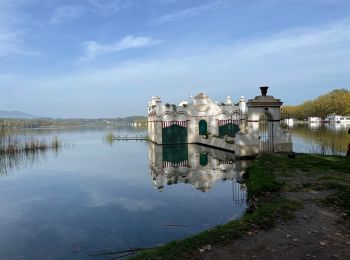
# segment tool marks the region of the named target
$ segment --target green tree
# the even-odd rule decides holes
[[[327,117],[329,115],[334,113],[340,115],[350,115],[350,91],[346,89],[337,89],[332,91],[313,100],[306,101],[300,105],[294,106],[284,106],[283,109],[289,113],[290,117],[300,119],[306,119],[312,116],[317,116],[323,118]]]

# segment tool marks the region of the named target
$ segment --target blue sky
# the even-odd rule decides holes
[[[252,98],[259,93],[258,86],[270,85],[270,93],[289,104],[297,104],[320,95],[335,88],[350,88],[350,1],[346,0],[144,0],[0,0],[0,110],[19,110],[40,116],[61,117],[115,117],[146,114],[147,103],[151,96],[159,94],[164,102],[175,103],[188,99],[188,87],[194,93],[205,92],[215,100],[222,101],[228,94],[236,101],[241,95]]]

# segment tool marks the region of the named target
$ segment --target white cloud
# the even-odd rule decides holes
[[[154,21],[154,24],[160,24],[172,22],[179,20],[181,20],[196,16],[204,12],[209,11],[215,10],[215,9],[224,7],[226,2],[220,1],[216,1],[209,4],[206,4],[192,7],[166,14],[159,17]]]
[[[85,56],[81,60],[89,60],[97,57],[103,55],[110,53],[124,51],[122,50],[134,49],[152,46],[160,42],[149,37],[138,37],[129,35],[116,42],[111,44],[103,44],[93,41],[89,41],[84,43],[85,49]]]
[[[22,31],[5,28],[0,28],[0,58],[5,58],[17,56],[38,56],[42,55],[41,52],[40,52],[29,50],[24,47],[23,40],[23,34],[25,33],[20,32]]]
[[[25,21],[21,12],[20,9],[31,1],[26,2],[15,0],[0,0],[0,58],[4,58],[21,55],[39,55],[39,52],[32,51],[27,49],[24,45],[24,39],[25,31],[21,29]]]
[[[18,23],[17,19],[14,19],[15,15],[15,9],[13,4],[9,1],[4,1],[0,1],[0,58],[15,54],[19,48],[19,38],[20,40],[19,33],[15,28],[15,24]]]
[[[6,57],[10,55],[16,54],[20,48],[19,47],[19,38],[17,34],[6,30],[7,29],[1,28],[0,29],[0,58],[2,57]]]
[[[83,6],[75,6],[71,5],[73,6],[62,6],[56,9],[55,10],[53,15],[50,20],[50,23],[56,25],[61,24],[66,22],[75,20],[79,18],[85,14],[86,10]]]
[[[206,85],[216,85],[215,82],[229,82],[229,79],[249,82],[253,79],[249,75],[254,75],[255,79],[267,79],[285,81],[292,79],[307,79],[315,75],[322,76],[321,74],[344,73],[350,66],[344,66],[350,62],[346,55],[350,53],[350,35],[346,32],[350,31],[350,20],[346,20],[317,28],[300,28],[261,38],[253,39],[226,46],[220,46],[201,51],[185,46],[186,50],[179,53],[169,53],[168,58],[164,57],[157,60],[151,60],[127,63],[108,70],[90,72],[84,75],[74,76],[74,80],[80,79],[85,81],[83,85],[105,79],[115,80],[116,85],[124,85],[128,82],[137,85],[143,81],[142,85],[151,85],[157,81],[169,83],[169,79],[176,78],[176,85],[186,84],[186,80],[194,82],[207,82]],[[98,47],[96,49],[92,48],[91,53],[105,52]],[[122,49],[118,43],[116,47],[107,49]],[[136,83],[134,75],[141,81]]]
[[[134,6],[134,5],[133,1],[127,0],[107,0],[103,1],[95,0],[88,0],[88,1],[93,7],[99,11],[104,13],[117,12],[124,9],[129,8]]]
[[[108,69],[94,69],[47,80],[23,81],[27,88],[20,91],[25,98],[29,95],[34,98],[39,97],[45,100],[50,100],[50,110],[53,115],[74,116],[124,116],[143,113],[149,97],[155,95],[160,95],[165,102],[177,102],[187,97],[187,87],[192,86],[193,93],[203,91],[212,96],[216,101],[230,94],[236,101],[241,94],[251,98],[258,93],[257,87],[265,83],[271,86],[271,93],[286,102],[291,103],[315,97],[335,87],[348,87],[350,83],[350,34],[350,20],[342,20],[331,24],[310,28],[300,28],[289,30],[276,34],[242,41],[229,45],[212,47],[205,50],[199,50],[198,45],[188,46],[182,46],[180,50],[174,51],[156,59],[141,59],[112,66]],[[126,48],[127,44],[117,44],[107,45],[106,49],[99,46],[89,51],[95,55]],[[35,110],[41,111],[43,104],[37,100],[29,104],[23,102],[23,108],[30,106],[35,109],[30,112],[38,114]],[[0,103],[4,106],[12,103],[3,94],[0,98]],[[66,111],[61,110],[64,102]],[[21,104],[21,100],[17,99],[17,104]],[[8,86],[11,80],[7,78]],[[71,93],[68,96],[61,93]],[[15,109],[22,110],[21,106]],[[2,81],[0,76],[0,85]]]

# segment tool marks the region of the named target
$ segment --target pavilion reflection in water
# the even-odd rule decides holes
[[[164,190],[165,186],[180,183],[191,184],[195,189],[206,192],[213,188],[216,181],[228,181],[232,183],[233,200],[239,203],[246,203],[246,189],[245,185],[240,183],[243,174],[249,162],[244,160],[235,160],[234,154],[227,152],[198,145],[191,144],[171,145],[157,145],[149,142],[149,159],[150,173],[152,177],[154,185],[160,192]]]

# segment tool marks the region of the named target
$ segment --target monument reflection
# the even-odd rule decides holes
[[[244,172],[250,161],[242,160],[235,160],[235,154],[198,145],[187,144],[179,145],[157,145],[149,142],[149,159],[150,173],[152,177],[155,188],[160,191],[164,190],[166,186],[181,183],[190,184],[196,189],[205,192],[210,191],[218,180],[232,182],[234,200],[241,201],[245,201],[246,197],[246,189],[245,185],[240,183]]]

